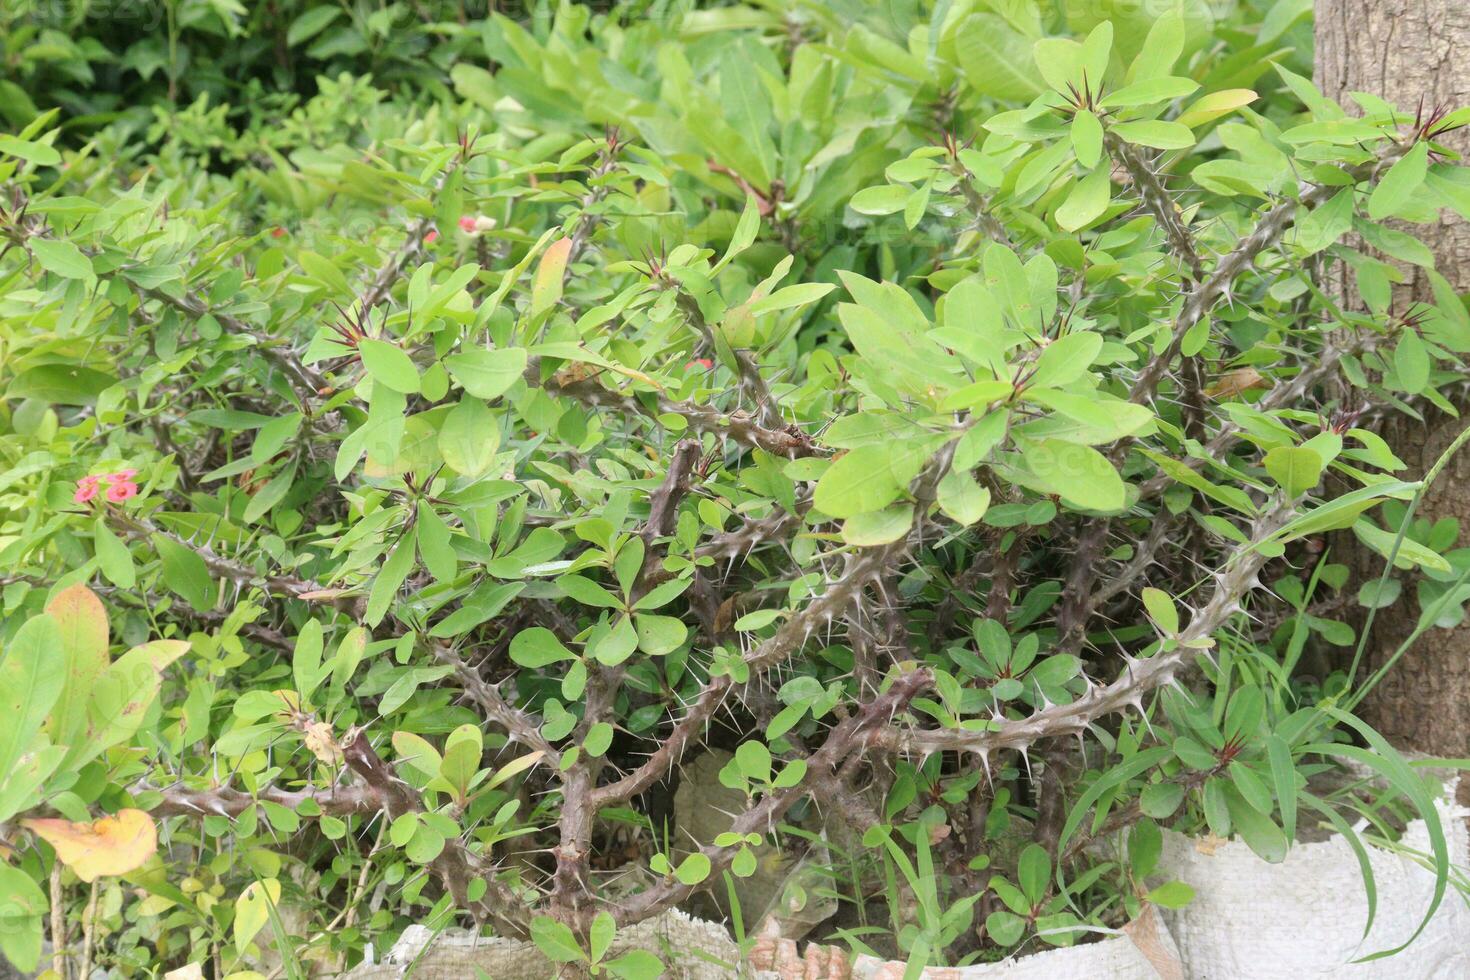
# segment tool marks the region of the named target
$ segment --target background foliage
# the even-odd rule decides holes
[[[825,853],[796,903],[835,900],[813,937],[923,963],[956,963],[1080,940],[1191,893],[1154,875],[1162,828],[1242,838],[1271,861],[1310,823],[1390,841],[1408,814],[1429,819],[1442,898],[1450,873],[1428,779],[1350,713],[1366,689],[1351,609],[1417,601],[1423,630],[1459,622],[1470,568],[1453,523],[1414,519],[1418,487],[1370,425],[1375,415],[1442,406],[1470,345],[1470,314],[1409,232],[1445,207],[1470,214],[1470,180],[1433,141],[1464,117],[1437,106],[1408,115],[1363,94],[1351,117],[1310,85],[1308,3],[1028,3],[535,6],[505,14],[442,4],[184,3],[153,6],[5,4],[0,274],[0,500],[5,706],[19,722],[0,744],[0,949],[30,969],[53,906],[66,970],[96,962],[133,976],[196,963],[217,977],[351,965],[416,920],[530,937],[569,973],[657,976],[655,950],[607,961],[612,932],[710,891],[745,932],[764,909],[730,907],[737,881]],[[730,830],[695,838],[672,810],[680,773],[704,751],[724,751],[718,780],[743,801]],[[1335,531],[1388,558],[1381,578],[1349,583]],[[1423,268],[1436,303],[1397,299],[1404,264]]]

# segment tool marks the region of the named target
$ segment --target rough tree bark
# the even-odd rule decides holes
[[[1325,94],[1351,107],[1350,91],[1379,95],[1407,112],[1444,105],[1454,108],[1470,105],[1470,3],[1465,0],[1316,0],[1316,82]],[[1470,623],[1424,637],[1397,665],[1364,706],[1369,721],[1401,748],[1458,757],[1470,754]],[[1384,435],[1415,476],[1422,475],[1468,421],[1433,413],[1422,423],[1400,416],[1386,424]],[[1437,268],[1461,294],[1470,290],[1470,225],[1448,212],[1436,226],[1415,229],[1436,254]],[[1420,504],[1420,515],[1461,521],[1461,546],[1470,540],[1470,457],[1462,452]],[[1369,669],[1381,663],[1412,629],[1419,612],[1409,587],[1400,603],[1379,613],[1369,645]],[[1432,297],[1421,270],[1405,267],[1406,280],[1398,304]],[[1444,140],[1462,153],[1470,152],[1470,139],[1464,129]],[[1382,569],[1362,556],[1359,573],[1377,574]]]

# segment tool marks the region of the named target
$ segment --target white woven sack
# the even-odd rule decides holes
[[[1319,977],[1352,980],[1470,980],[1470,910],[1464,896],[1450,886],[1437,913],[1414,943],[1398,955],[1365,963],[1352,962],[1374,952],[1399,946],[1411,936],[1429,907],[1434,887],[1434,874],[1409,856],[1368,845],[1378,899],[1372,933],[1362,938],[1369,908],[1358,860],[1348,841],[1336,835],[1322,843],[1295,843],[1282,864],[1267,864],[1239,840],[1207,847],[1186,836],[1166,832],[1159,872],[1192,885],[1196,898],[1184,908],[1164,914],[1190,980],[1308,980]],[[1453,862],[1463,871],[1469,855],[1464,811],[1446,802],[1438,806]],[[1411,851],[1429,854],[1429,837],[1423,820],[1410,823],[1400,843]]]

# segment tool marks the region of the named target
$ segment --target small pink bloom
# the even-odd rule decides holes
[[[476,232],[477,228],[477,217],[469,215],[465,215],[460,218],[458,223],[461,230],[468,233]]]
[[[92,500],[97,496],[98,488],[95,482],[88,484],[82,481],[78,481],[77,489],[74,493],[73,498],[74,502],[80,504],[86,503]]]
[[[130,482],[122,481],[110,484],[106,492],[106,499],[112,503],[119,503],[138,495],[138,485]]]
[[[115,481],[124,482],[131,481],[138,471],[132,468],[128,468],[116,472],[109,475],[109,482]]]
[[[424,237],[425,244],[431,244],[439,238],[439,232],[435,229],[430,229]]]
[[[79,487],[90,488],[95,489],[99,482],[99,476],[95,475],[88,475],[81,478],[77,481]]]
[[[273,228],[270,234],[273,238],[278,239],[285,237],[287,233],[284,228],[278,226]]]
[[[691,361],[686,365],[686,369],[701,369],[708,370],[713,368],[713,361],[709,358],[698,358]]]

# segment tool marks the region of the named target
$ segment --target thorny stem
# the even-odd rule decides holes
[[[1252,589],[1260,587],[1258,573],[1268,560],[1258,547],[1280,529],[1293,514],[1293,508],[1279,498],[1255,523],[1249,544],[1241,548],[1235,561],[1219,574],[1211,597],[1168,647],[1145,659],[1127,658],[1123,672],[1107,686],[1093,686],[1071,703],[1049,706],[1021,719],[1005,719],[994,729],[978,731],[960,729],[886,730],[877,742],[884,747],[926,756],[941,751],[962,751],[977,754],[988,769],[989,754],[1005,748],[1025,752],[1040,739],[1080,734],[1100,718],[1132,708],[1141,711],[1143,697],[1155,689],[1174,682],[1178,674],[1219,628],[1241,609],[1241,602]]]
[[[1284,200],[1267,211],[1251,231],[1239,240],[1234,249],[1222,258],[1210,274],[1187,290],[1166,349],[1146,363],[1129,391],[1129,400],[1142,405],[1152,400],[1163,377],[1176,358],[1187,334],[1223,299],[1227,299],[1234,282],[1264,251],[1275,246],[1295,220],[1299,209],[1311,210],[1327,202],[1340,188],[1334,185],[1303,183],[1295,200]],[[1111,525],[1109,518],[1092,520],[1079,535],[1073,558],[1064,577],[1061,609],[1058,615],[1058,645],[1062,651],[1075,652],[1080,648],[1090,616],[1096,609],[1089,596]],[[1353,184],[1372,178],[1381,167],[1391,164],[1405,149],[1396,144],[1383,154],[1351,169],[1350,176]],[[1127,440],[1119,440],[1109,452],[1109,460],[1117,466],[1126,452]],[[1166,201],[1169,210],[1172,214],[1172,201]],[[1159,487],[1169,485],[1165,477]]]

